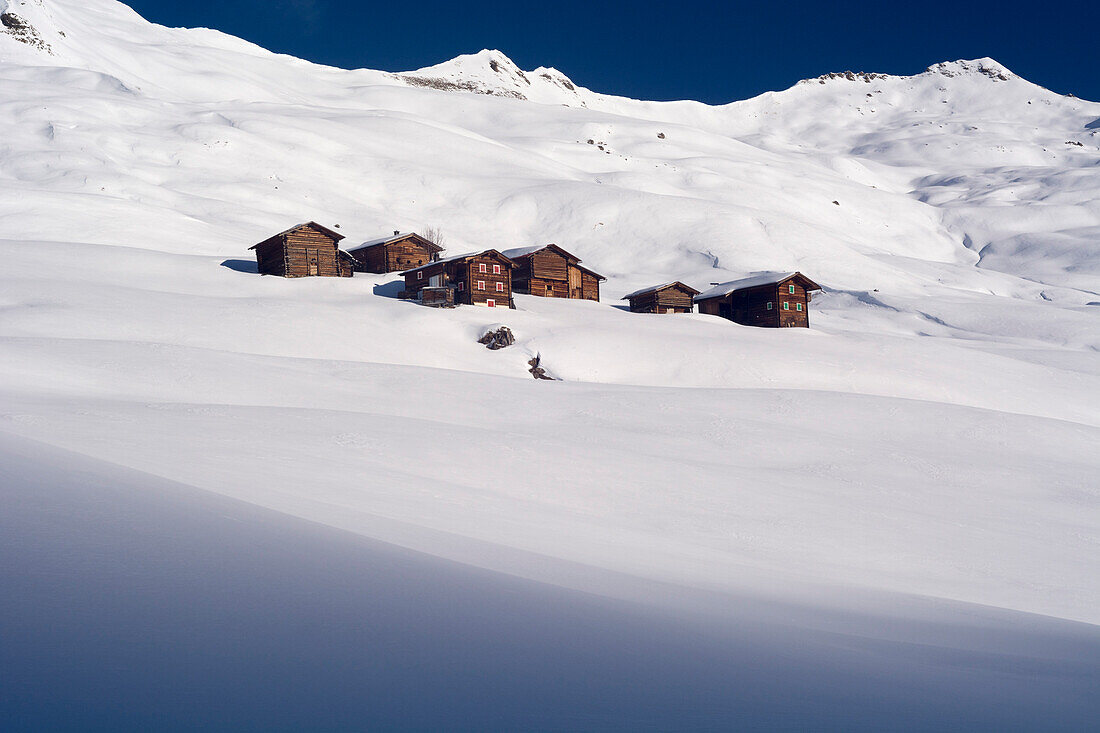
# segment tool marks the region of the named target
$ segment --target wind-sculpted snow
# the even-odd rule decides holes
[[[0,434],[0,578],[7,594],[0,615],[0,668],[5,671],[0,708],[6,731],[52,729],[203,730],[487,730],[697,730],[760,729],[929,730],[948,720],[957,728],[1085,730],[1100,712],[1094,693],[1100,642],[1094,626],[890,594],[855,593],[839,606],[722,594],[649,582],[494,547],[492,551],[520,564],[539,563],[556,574],[559,585],[548,585],[459,565],[280,515],[198,490]]]
[[[816,673],[837,659],[819,648],[771,670],[808,694],[792,720],[854,687],[885,703],[854,723],[878,728],[896,702],[927,712],[912,727],[963,712],[990,728],[1047,714],[1056,673],[1076,685],[1097,672],[1071,653],[1032,653],[1071,626],[1033,625],[1024,612],[1098,624],[1100,314],[1100,105],[1033,86],[990,59],[942,63],[912,77],[837,73],[727,106],[622,99],[588,90],[551,68],[522,71],[497,50],[402,74],[317,67],[209,30],[162,29],[112,0],[31,0],[16,9],[52,52],[0,35],[0,432],[84,455],[126,492],[47,471],[52,457],[27,467],[18,486],[67,485],[44,540],[28,546],[24,495],[4,494],[5,551],[45,564],[69,530],[83,538],[112,526],[111,510],[149,499],[137,518],[171,515],[130,471],[208,492],[221,512],[232,498],[254,506],[241,518],[309,539],[278,552],[272,573],[293,587],[295,553],[340,559],[330,578],[356,577],[381,548],[329,543],[332,528],[430,554],[410,575],[476,585],[474,565],[489,586],[552,609],[620,597],[583,574],[756,604],[767,598],[812,614],[888,597],[873,624],[909,616],[913,596],[1004,609],[1011,656],[994,665],[989,651],[917,634],[910,639],[984,671],[910,670],[897,646],[872,663],[863,636],[847,681],[826,689]],[[429,309],[397,300],[398,276],[362,275],[349,279],[259,277],[249,246],[302,220],[315,220],[360,243],[382,232],[442,229],[448,254],[558,243],[603,275],[602,304],[517,296],[517,310]],[[678,279],[702,290],[761,271],[802,272],[825,288],[810,306],[810,329],[754,330],[715,317],[630,315],[618,299],[634,290]],[[702,708],[724,730],[739,717],[718,701],[730,659],[788,658],[788,643],[735,649],[709,632],[720,651],[678,671],[708,681]],[[629,678],[620,662],[634,640],[681,633],[643,624],[596,648],[608,666],[557,656],[544,672]],[[616,720],[662,727],[685,710],[661,696],[636,720],[620,712],[640,700],[615,687]],[[180,567],[191,537],[223,536],[205,519],[178,529],[167,566]],[[613,629],[622,616],[588,606],[557,628]],[[489,327],[508,326],[516,343],[496,351],[476,343]],[[65,582],[37,599],[87,599],[91,588]],[[1085,709],[1073,686],[1061,711],[1072,724]],[[5,665],[33,657],[41,626]],[[1090,651],[1094,627],[1073,626],[1068,636]],[[686,660],[696,650],[671,643],[651,652]],[[897,671],[894,697],[872,681],[885,669]],[[993,668],[1015,681],[983,698]],[[100,503],[95,526],[79,524],[84,500]],[[349,619],[365,600],[358,590],[337,604]],[[353,660],[327,641],[311,659]],[[777,686],[737,677],[758,701]],[[827,645],[802,626],[772,632]],[[534,627],[517,627],[516,648],[531,649]],[[446,686],[412,674],[409,689]],[[668,678],[654,673],[638,689],[658,689]],[[533,362],[560,381],[531,379]],[[605,727],[561,719],[543,727]],[[251,576],[243,564],[217,582]],[[695,618],[684,608],[665,609],[671,619]],[[521,699],[531,678],[514,678]]]

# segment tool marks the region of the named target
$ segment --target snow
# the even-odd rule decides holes
[[[674,281],[666,283],[660,285],[642,288],[627,294],[622,297],[621,300],[628,300],[641,294],[654,291],[658,291],[677,284],[677,281]]]
[[[695,297],[696,301],[710,298],[724,296],[741,289],[745,289],[765,285],[779,283],[797,274],[796,272],[764,272],[747,277],[718,284]]]
[[[513,259],[531,254],[545,249],[548,245],[535,245],[526,247],[508,249],[501,252],[504,256]]]
[[[833,76],[724,106],[620,99],[524,71],[533,92],[496,51],[433,67],[432,78],[469,81],[476,89],[435,90],[384,72],[317,67],[214,32],[156,27],[113,0],[43,0],[18,7],[52,52],[0,35],[0,443],[4,449],[3,568],[36,594],[0,613],[3,630],[34,628],[24,647],[0,649],[5,665],[22,665],[40,649],[67,649],[49,629],[104,628],[117,640],[129,615],[112,618],[111,599],[140,615],[140,629],[164,628],[185,602],[218,603],[212,588],[240,588],[200,624],[204,659],[226,639],[215,622],[238,604],[296,658],[295,629],[325,629],[326,611],[299,601],[359,588],[331,608],[345,630],[373,598],[401,596],[400,582],[387,575],[373,595],[357,578],[384,553],[416,554],[420,607],[439,608],[457,594],[467,610],[422,649],[414,640],[440,622],[399,604],[381,625],[420,668],[460,669],[462,634],[510,659],[544,660],[542,679],[606,679],[627,728],[633,649],[683,663],[678,680],[736,679],[750,707],[784,689],[806,689],[806,719],[861,707],[831,701],[886,700],[848,727],[882,728],[891,710],[926,711],[915,729],[964,713],[978,728],[1064,717],[1068,729],[1097,711],[1082,691],[1097,677],[1100,394],[1100,178],[1100,103],[1052,94],[986,59],[941,65],[914,76]],[[430,309],[397,299],[399,275],[289,279],[258,276],[248,246],[305,218],[352,233],[441,226],[450,250],[477,252],[553,240],[607,276],[600,303],[515,296],[517,310]],[[801,272],[827,289],[812,302],[809,329],[749,329],[709,315],[631,315],[617,299],[652,282],[727,282],[758,271]],[[669,727],[681,687],[647,676],[652,728]],[[518,343],[490,352],[475,340],[502,316]],[[92,632],[80,640],[87,690],[100,651]],[[719,684],[695,707],[730,722]],[[750,653],[721,634],[738,626],[768,643]],[[313,610],[266,628],[264,607]],[[356,659],[334,642],[318,647],[344,670]],[[82,568],[118,591],[102,596],[78,582]],[[551,715],[546,726],[516,716],[514,728],[586,727]],[[532,380],[527,362],[536,355],[559,382]],[[530,678],[500,673],[520,698],[533,695]],[[413,689],[445,690],[444,678],[402,677]],[[567,660],[552,650],[575,627],[580,641]],[[550,618],[567,618],[545,645],[537,629]],[[361,711],[347,693],[331,714]],[[185,493],[195,515],[161,491]],[[49,613],[77,608],[71,627]],[[198,557],[205,537],[225,549]],[[844,661],[852,675],[821,681]],[[161,551],[164,565],[132,565]],[[119,542],[95,556],[96,537]],[[245,558],[220,575],[224,557]]]
[[[373,246],[380,244],[385,244],[391,242],[410,236],[411,232],[400,232],[391,235],[374,238],[363,242],[350,249],[358,249]]]

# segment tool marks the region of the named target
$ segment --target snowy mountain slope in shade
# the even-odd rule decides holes
[[[1098,622],[1096,444],[1100,427],[1100,281],[1092,232],[1100,225],[1095,103],[1053,95],[986,61],[950,63],[912,77],[827,78],[727,106],[641,102],[533,82],[525,99],[503,93],[525,82],[492,51],[411,73],[479,86],[478,93],[432,89],[383,72],[337,70],[275,55],[215,32],[160,28],[111,0],[29,2],[19,9],[52,52],[0,34],[0,340],[0,422],[7,431],[307,519],[515,575],[554,581],[548,566],[508,554],[520,550],[651,579],[750,595],[789,595],[794,584],[812,577],[837,597],[857,586]],[[518,297],[519,311],[430,310],[397,301],[395,277],[288,281],[254,276],[248,246],[303,219],[315,219],[361,241],[380,231],[443,227],[449,253],[557,242],[606,276],[603,305]],[[623,293],[676,278],[703,287],[761,270],[801,270],[825,286],[806,332],[749,330],[712,317],[639,317],[614,307]],[[498,321],[515,329],[518,345],[494,354],[474,340]],[[536,353],[563,383],[536,383],[525,364]]]
[[[666,586],[537,557],[557,575],[600,592],[579,592],[456,565],[0,433],[0,577],[7,595],[0,616],[0,669],[6,670],[0,705],[6,731],[110,728],[176,730],[496,729],[714,730],[736,719],[740,728],[823,727],[850,730],[926,730],[947,719],[964,728],[1084,730],[1100,711],[1093,692],[1100,640],[1091,626],[993,609],[868,593],[843,609],[716,594]],[[914,689],[927,699],[913,707]]]

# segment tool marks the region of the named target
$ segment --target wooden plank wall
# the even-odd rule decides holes
[[[474,256],[467,261],[467,266],[464,270],[467,278],[465,290],[470,304],[485,305],[488,300],[494,300],[497,307],[513,307],[511,275],[511,266],[493,256]],[[500,265],[501,273],[493,274],[493,265]],[[477,284],[480,281],[484,282],[484,290],[478,289]],[[496,288],[497,283],[502,284],[502,292],[498,292]],[[486,272],[481,272],[481,265],[485,265]]]
[[[433,253],[426,246],[410,240],[402,240],[384,245],[385,255],[385,272],[398,272],[421,266],[433,261]]]
[[[316,276],[339,277],[352,277],[352,269],[349,263],[338,255],[336,242],[329,236],[310,227],[305,227],[285,234],[284,254],[286,261],[286,277]]]
[[[676,313],[689,313],[693,311],[693,294],[676,287],[654,292],[644,293],[630,300],[630,307],[632,312],[649,313],[665,313],[671,310]]]
[[[778,285],[768,285],[737,292],[723,298],[710,299],[699,304],[700,312],[724,317],[743,325],[772,328],[781,327],[809,327],[808,313],[809,295],[801,284],[792,281]],[[790,293],[791,285],[796,292]],[[802,305],[802,310],[798,311],[798,305]]]
[[[582,282],[581,297],[585,299],[599,302],[599,279],[592,274],[581,271],[581,284]]]
[[[256,246],[255,251],[257,259],[258,273],[281,276],[285,275],[285,258],[281,238],[272,238]]]

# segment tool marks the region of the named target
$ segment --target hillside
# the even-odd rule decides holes
[[[1071,667],[1075,681],[1095,679],[1097,667],[1064,650],[1097,648],[1100,439],[1100,103],[1052,94],[989,59],[940,63],[917,75],[831,74],[728,106],[630,100],[593,92],[550,67],[523,72],[500,51],[484,51],[404,74],[318,67],[210,30],[156,27],[113,0],[0,0],[0,253],[0,432],[10,441],[37,441],[46,457],[10,477],[24,483],[66,455],[60,466],[162,487],[282,513],[246,522],[287,522],[287,537],[312,537],[306,523],[427,554],[440,574],[454,562],[557,588],[757,629],[772,611],[741,612],[764,600],[799,608],[779,634],[852,634],[865,655],[886,638],[968,654],[964,620],[982,606],[1035,650],[1051,639],[1074,639],[1027,668],[1048,681]],[[600,304],[517,296],[517,310],[433,310],[396,300],[396,276],[286,280],[255,275],[250,245],[309,218],[341,229],[348,247],[394,230],[442,229],[448,253],[556,242],[608,277]],[[626,313],[619,298],[636,288],[677,279],[702,287],[764,270],[801,270],[826,288],[812,305],[809,331],[749,329],[711,316],[645,316]],[[516,332],[516,346],[490,353],[475,339],[498,322]],[[962,700],[997,670],[985,656],[957,690]],[[538,353],[559,382],[532,381],[525,362]],[[899,641],[885,656],[896,669],[912,650]],[[1038,715],[1046,686],[1020,703]],[[1087,720],[1084,697],[1065,708]]]

